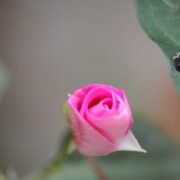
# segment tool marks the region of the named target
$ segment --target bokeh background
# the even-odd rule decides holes
[[[18,0],[0,0],[0,54],[1,60],[8,70],[10,76],[8,86],[6,93],[1,100],[0,111],[0,168],[4,169],[13,167],[17,170],[18,174],[23,175],[39,167],[46,162],[52,157],[67,126],[65,121],[60,113],[60,107],[67,97],[67,93],[71,93],[75,89],[90,83],[104,83],[125,89],[134,112],[145,121],[149,121],[169,135],[176,143],[180,142],[180,99],[171,80],[166,59],[159,47],[150,40],[144,33],[139,24],[137,19],[133,0],[97,0]]]

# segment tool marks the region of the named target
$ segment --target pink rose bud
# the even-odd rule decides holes
[[[125,94],[124,90],[119,90],[113,87],[107,85],[101,84],[93,84],[77,90],[69,97],[68,102],[71,108],[69,114],[71,125],[72,130],[74,137],[75,143],[77,148],[82,154],[87,155],[93,156],[100,155],[106,155],[113,152],[118,151],[134,151],[145,152],[139,144],[131,131],[133,120],[132,113]]]

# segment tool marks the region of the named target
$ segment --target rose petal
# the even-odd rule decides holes
[[[129,133],[125,135],[125,136],[122,140],[118,145],[117,150],[122,151],[133,151],[142,152],[146,153],[147,151],[142,148],[138,142],[134,135],[130,130]]]
[[[115,149],[115,144],[112,143],[107,139],[100,133],[95,129],[86,121],[83,118],[77,111],[72,109],[72,112],[70,113],[71,123],[71,128],[72,128],[75,141],[77,147],[80,152],[85,155],[93,155],[91,156],[99,155],[103,155],[108,154],[114,151]]]
[[[105,120],[102,118],[97,117],[93,115],[92,114],[87,112],[86,114],[86,118],[91,125],[96,129],[101,130],[102,133],[103,131],[104,136],[106,136],[110,141],[114,143],[114,142],[118,141],[120,137],[124,136],[125,132],[126,133],[129,126],[130,118],[131,118],[131,114],[129,111],[129,109],[125,108],[124,111],[123,111],[118,115],[108,117],[108,119],[106,116]]]

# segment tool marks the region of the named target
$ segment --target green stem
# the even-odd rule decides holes
[[[60,145],[59,151],[58,151],[56,156],[55,157],[50,163],[48,166],[43,169],[39,179],[41,180],[45,180],[46,178],[47,177],[59,171],[62,166],[64,162],[71,153],[73,151],[73,147],[72,134],[69,132],[68,132],[65,137],[63,141],[61,147]]]

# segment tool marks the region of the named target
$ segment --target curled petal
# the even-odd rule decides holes
[[[130,130],[129,133],[125,135],[125,136],[120,142],[118,145],[117,150],[122,151],[133,151],[142,152],[146,153],[147,151],[142,148],[138,142],[134,135]]]

